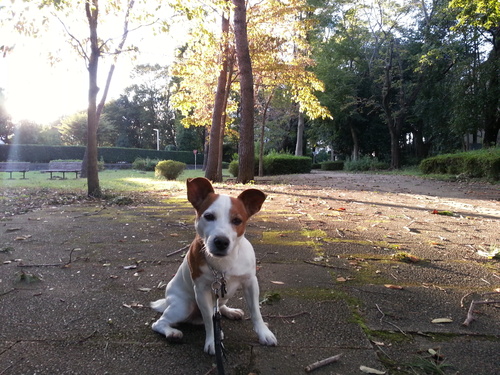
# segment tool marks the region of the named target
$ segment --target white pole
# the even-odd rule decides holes
[[[159,130],[160,129],[152,129],[156,132],[157,140],[157,148],[158,152],[160,148],[159,144],[160,146]]]

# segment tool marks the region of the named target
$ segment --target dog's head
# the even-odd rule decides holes
[[[255,189],[249,189],[244,191],[236,198],[225,195],[215,194],[214,190],[209,180],[204,178],[187,179],[187,196],[189,201],[196,210],[196,229],[198,234],[202,239],[204,243],[208,254],[214,256],[226,256],[236,247],[239,240],[244,233],[248,219],[253,215],[259,211],[266,197],[262,191]]]

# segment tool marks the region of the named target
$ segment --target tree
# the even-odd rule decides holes
[[[40,125],[34,122],[26,120],[23,120],[15,125],[15,130],[13,139],[13,143],[18,144],[38,144],[41,127]]]
[[[184,125],[213,126],[214,120],[213,115],[223,113],[221,130],[231,124],[248,121],[248,115],[243,115],[243,100],[241,92],[243,82],[238,59],[238,67],[233,65],[235,61],[232,54],[227,52],[227,40],[220,34],[215,34],[206,24],[216,16],[221,18],[224,11],[220,2],[208,9],[184,2],[180,8],[195,24],[191,31],[192,36],[186,47],[181,49],[181,59],[173,65],[172,74],[182,78],[173,100],[175,107],[182,111]],[[307,115],[327,114],[326,109],[320,105],[314,94],[316,90],[322,90],[321,83],[308,68],[314,64],[307,49],[306,31],[310,25],[309,20],[300,20],[296,13],[305,13],[308,8],[304,0],[295,0],[285,3],[273,1],[248,5],[247,29],[248,47],[251,60],[251,68],[255,86],[254,90],[255,96],[265,96],[286,85],[286,93],[292,102],[299,103]],[[210,141],[219,150],[211,150],[215,156],[209,159],[209,178],[215,178],[217,169],[220,165],[223,132],[212,127]],[[222,106],[215,109],[214,92],[219,78],[223,78],[227,84],[224,94],[218,95],[217,106]],[[247,142],[251,143],[243,153],[247,155],[253,154],[253,129]],[[245,124],[239,123],[240,141],[242,133],[246,137]],[[265,129],[265,116],[261,112],[262,124],[261,130]],[[229,52],[234,44],[234,38],[231,33]],[[254,109],[260,109],[266,107],[258,105]],[[296,48],[303,52],[294,53]],[[222,66],[227,63],[227,69]],[[219,72],[226,72],[223,76]]]
[[[244,0],[232,0],[235,6],[234,13],[234,29],[238,64],[240,80],[241,112],[239,156],[238,181],[245,184],[254,179],[254,93],[252,67],[249,48],[246,15],[246,6]]]
[[[484,147],[496,146],[498,134],[500,130],[500,2],[495,0],[451,0],[450,7],[460,9],[457,17],[458,21],[457,30],[463,30],[470,27],[479,29],[479,32],[484,35],[483,42],[491,44],[487,59],[483,62],[481,71],[484,76],[487,87],[486,95],[484,97],[484,121],[483,126],[485,132],[483,142]]]
[[[62,119],[58,127],[62,144],[67,145],[85,145],[88,138],[88,120],[86,112],[79,112]],[[109,121],[107,116],[104,112],[101,117],[99,127],[97,130],[97,144],[102,147],[107,146],[113,146],[117,137],[116,129],[113,123]]]
[[[6,144],[10,143],[14,131],[14,127],[9,114],[7,113],[4,102],[5,102],[5,97],[3,92],[4,90],[0,87],[0,143],[4,143]]]
[[[137,13],[140,17],[135,16],[141,24],[145,24],[147,19],[152,17],[158,7],[151,7],[151,3],[144,0],[126,0],[101,3],[97,0],[81,0],[76,2],[67,0],[41,0],[28,3],[24,2],[20,12],[17,4],[13,3],[11,13],[16,19],[11,20],[17,30],[30,36],[36,36],[40,23],[44,28],[56,20],[62,25],[70,43],[78,53],[85,61],[87,67],[89,84],[88,91],[88,138],[83,172],[87,172],[88,195],[97,197],[101,195],[97,166],[97,131],[101,114],[107,97],[118,56],[125,51],[124,47],[129,33],[129,22],[133,17],[132,10],[137,8],[137,2],[144,6]],[[110,20],[114,16],[123,17],[123,27],[122,32],[117,41],[113,38],[101,38],[98,32],[98,25]],[[111,56],[111,62],[99,103],[96,100],[100,91],[98,84],[99,61],[105,56]],[[77,35],[78,28],[85,19],[88,32],[86,37]],[[39,24],[27,17],[32,17],[34,10]],[[147,7],[151,11],[146,11]]]

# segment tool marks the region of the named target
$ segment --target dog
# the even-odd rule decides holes
[[[151,307],[157,311],[162,312],[162,316],[152,324],[152,329],[173,341],[181,340],[183,333],[174,327],[178,323],[204,323],[206,334],[204,349],[207,354],[215,355],[213,317],[216,300],[213,288],[214,284],[224,289],[219,302],[219,310],[222,315],[230,319],[242,319],[244,314],[243,310],[228,307],[226,303],[241,286],[250,312],[254,330],[257,334],[261,345],[277,346],[277,339],[264,322],[259,309],[259,287],[256,275],[256,263],[254,250],[251,244],[245,236],[245,230],[248,219],[259,211],[266,197],[262,191],[255,189],[246,189],[237,198],[215,193],[212,185],[209,180],[201,177],[187,180],[187,194],[188,200],[196,210],[196,217],[195,221],[196,235],[176,274],[167,285],[164,298],[151,303]],[[198,319],[201,312],[202,322]]]

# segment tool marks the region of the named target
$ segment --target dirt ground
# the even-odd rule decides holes
[[[469,181],[447,182],[404,176],[334,172],[315,172],[311,174],[257,178],[255,186],[269,195],[262,211],[253,218],[246,232],[257,252],[263,316],[278,337],[278,346],[270,349],[257,344],[249,322],[223,321],[228,357],[225,364],[227,374],[301,374],[307,365],[340,353],[341,360],[315,370],[314,374],[499,374],[500,305],[488,302],[500,299],[500,261],[491,257],[500,252],[500,185]],[[171,345],[149,328],[158,315],[146,306],[158,297],[182,260],[182,249],[193,237],[193,211],[186,200],[184,190],[134,197],[133,204],[121,205],[87,200],[67,195],[3,192],[0,208],[0,374],[216,374],[211,357],[203,353],[203,328],[185,326],[183,344]],[[215,185],[216,191],[233,195],[248,187],[229,183]],[[471,301],[488,301],[472,309],[474,320],[464,327]],[[233,304],[244,308],[244,301],[237,297]]]

